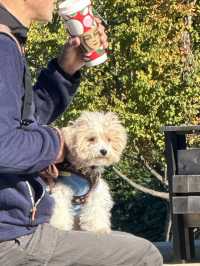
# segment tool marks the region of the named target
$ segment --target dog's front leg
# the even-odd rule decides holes
[[[107,184],[104,180],[100,179],[99,183],[95,189],[91,192],[87,200],[87,202],[83,207],[80,216],[80,226],[81,230],[90,231],[95,232],[100,234],[103,233],[109,233],[111,230],[111,223],[110,219],[111,215],[111,211],[113,204],[112,198],[110,194],[109,188]]]
[[[58,182],[52,191],[52,195],[54,199],[55,203],[52,216],[50,220],[50,224],[55,227],[59,229],[67,231],[72,230],[74,221],[74,217],[72,205],[71,200],[72,202],[73,193],[71,189],[63,184]]]

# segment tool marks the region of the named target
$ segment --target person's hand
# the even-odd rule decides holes
[[[61,53],[57,60],[57,61],[59,65],[65,73],[72,75],[77,71],[81,69],[84,65],[85,57],[87,58],[87,54],[84,54],[80,47],[80,38],[78,37],[73,37],[65,44]],[[108,49],[108,45],[107,36],[105,32],[105,28],[102,24],[102,23],[101,19],[97,18],[95,18],[97,25],[98,30],[100,37],[101,42],[104,49]]]
[[[56,182],[56,178],[58,177],[59,173],[57,168],[55,164],[52,164],[50,165],[46,168],[42,170],[39,174],[40,178],[41,176],[45,182],[49,187],[50,192],[51,192],[53,187],[54,187]]]
[[[54,162],[46,168],[42,170],[39,174],[44,180],[48,185],[51,191],[55,184],[56,178],[58,177],[59,173],[58,168],[57,170],[56,164],[62,163],[64,161],[66,149],[64,142],[64,139],[61,132],[58,128],[54,128],[59,138],[60,146],[57,156]]]

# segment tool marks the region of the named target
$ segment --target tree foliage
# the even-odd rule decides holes
[[[95,0],[94,5],[108,23],[108,33],[111,53],[108,62],[94,68],[84,68],[82,72],[83,80],[79,91],[70,107],[56,124],[60,126],[65,125],[67,121],[78,116],[81,111],[87,109],[92,111],[96,110],[111,111],[118,113],[127,130],[129,139],[126,151],[119,166],[122,172],[132,179],[145,186],[162,191],[167,191],[167,185],[153,178],[152,173],[137,159],[138,155],[142,155],[151,167],[164,178],[165,173],[164,144],[164,137],[160,127],[167,125],[174,125],[198,123],[200,94],[199,89],[200,80],[199,71],[199,60],[200,56],[199,43],[200,38],[199,31],[199,1],[155,0],[146,1],[140,0]],[[107,174],[107,178],[111,185],[116,204],[113,213],[115,229],[121,229],[141,235],[153,240],[163,240],[166,212],[166,202],[134,190],[118,178],[114,177],[111,169]],[[63,24],[55,12],[54,22],[45,26],[38,24],[33,25],[29,35],[28,52],[29,61],[35,78],[38,69],[46,65],[49,58],[56,56],[67,37]],[[190,52],[187,52],[183,38],[187,32],[191,42]],[[185,18],[190,18],[194,22],[186,25]]]

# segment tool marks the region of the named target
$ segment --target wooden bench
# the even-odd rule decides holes
[[[171,207],[173,239],[173,248],[175,259],[179,261],[192,261],[195,257],[194,232],[194,228],[200,227],[200,148],[193,148],[189,147],[186,138],[188,134],[200,134],[200,126],[167,126],[163,128],[165,135],[166,152],[167,166],[167,171],[169,182],[170,203]]]

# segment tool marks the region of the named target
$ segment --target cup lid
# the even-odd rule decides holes
[[[59,15],[67,15],[71,16],[70,15],[81,10],[85,7],[91,4],[91,1],[89,0],[67,0],[63,1],[63,2],[59,4]]]

